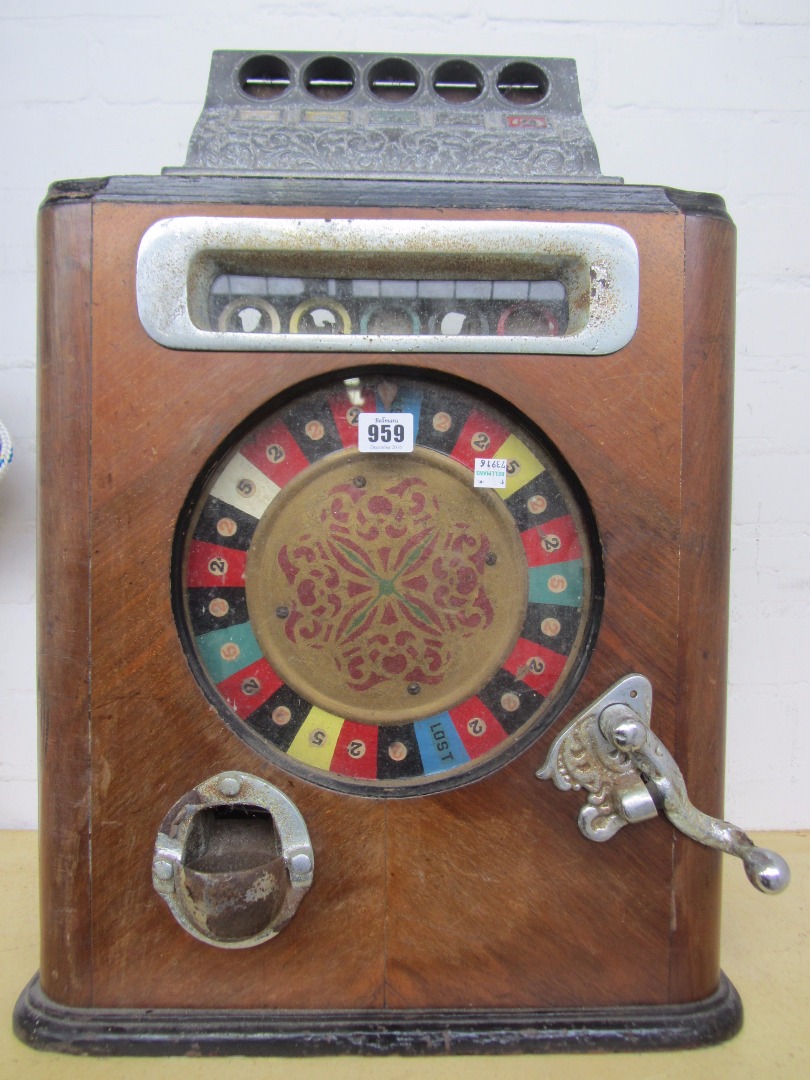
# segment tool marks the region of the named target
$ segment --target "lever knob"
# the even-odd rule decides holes
[[[551,779],[560,790],[587,790],[589,794],[577,820],[581,831],[589,840],[606,841],[625,825],[645,820],[662,811],[676,828],[694,840],[742,859],[749,881],[762,892],[777,893],[787,887],[791,875],[787,864],[778,854],[758,846],[737,826],[699,811],[690,801],[682,773],[672,756],[651,729],[652,686],[643,675],[632,674],[619,681],[581,713],[569,724],[552,745],[543,768],[536,773],[539,779]]]

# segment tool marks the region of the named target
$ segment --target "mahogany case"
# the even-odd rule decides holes
[[[699,1044],[728,1036],[739,1025],[739,1002],[718,968],[720,855],[676,833],[663,817],[623,831],[607,844],[589,844],[576,829],[580,799],[535,779],[556,733],[618,677],[641,671],[654,686],[653,727],[681,765],[694,804],[714,816],[721,812],[726,671],[735,232],[719,199],[660,189],[608,185],[442,183],[311,181],[169,177],[69,184],[52,188],[40,217],[40,649],[42,971],[17,1024],[29,1042],[103,1052],[303,1052],[546,1049]],[[324,376],[363,373],[455,381],[539,429],[585,494],[600,570],[598,623],[578,683],[567,690],[553,725],[497,767],[468,783],[400,798],[322,784],[237,736],[200,687],[173,608],[173,549],[189,495],[222,445],[266,404],[289,399]],[[578,223],[615,226],[631,237],[639,256],[638,321],[629,343],[610,355],[226,351],[167,348],[148,334],[138,313],[136,267],[143,235],[158,221],[186,218]],[[308,825],[316,862],[313,884],[292,921],[275,939],[252,949],[217,948],[196,939],[174,920],[151,883],[154,837],[171,805],[207,778],[229,769],[260,777],[292,800]]]

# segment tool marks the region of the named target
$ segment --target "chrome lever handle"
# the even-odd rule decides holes
[[[791,871],[780,855],[755,845],[739,827],[701,812],[690,802],[682,772],[669,752],[651,729],[652,686],[644,676],[636,674],[622,678],[574,719],[552,744],[545,764],[537,774],[538,779],[551,779],[560,790],[585,790],[590,793],[578,816],[579,829],[589,840],[607,841],[623,826],[655,817],[660,808],[675,827],[694,840],[742,859],[749,880],[762,892],[778,893],[788,886]]]

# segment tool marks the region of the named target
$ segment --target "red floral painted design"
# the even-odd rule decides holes
[[[284,631],[292,644],[327,650],[350,689],[361,692],[389,680],[434,685],[441,682],[449,660],[470,634],[489,626],[495,616],[482,579],[491,542],[468,522],[447,523],[425,481],[410,476],[375,495],[348,483],[335,486],[321,514],[321,531],[302,533],[295,543],[282,546],[277,559],[292,590],[292,602]]]

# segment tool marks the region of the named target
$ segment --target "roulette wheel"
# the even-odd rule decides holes
[[[512,421],[455,384],[384,371],[330,381],[324,389],[307,392],[255,424],[224,456],[188,508],[177,572],[179,617],[198,678],[226,722],[292,771],[349,792],[413,794],[471,780],[519,751],[525,737],[549,725],[566,684],[577,679],[593,635],[599,588],[583,511],[548,451]],[[413,417],[413,449],[406,454],[358,452],[358,416],[379,411]],[[474,488],[475,460],[483,455],[506,461],[504,488]]]
[[[582,116],[572,61],[216,52],[208,97],[184,166],[156,176],[56,183],[41,213],[41,546],[42,964],[14,1014],[17,1033],[36,1047],[100,1053],[456,1053],[703,1045],[732,1035],[741,1022],[740,1000],[719,967],[719,850],[739,856],[756,887],[777,893],[789,880],[786,864],[720,818],[727,606],[734,228],[717,196],[627,185],[603,174]]]

